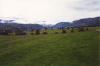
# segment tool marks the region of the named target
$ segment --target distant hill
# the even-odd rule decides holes
[[[96,22],[100,23],[99,19],[100,21],[100,17],[96,17],[94,18],[86,18],[78,20],[73,21],[71,25],[68,26],[78,26],[84,23],[86,24],[84,25],[88,25],[88,26],[96,24],[97,25],[96,23],[98,23]]]
[[[38,24],[15,24],[17,23],[6,25],[8,24],[2,23],[0,23],[1,30],[3,27],[3,29],[7,28],[12,28],[12,26],[16,27],[20,27],[20,29],[25,30],[27,29],[30,30],[32,26],[33,29],[43,29],[43,26],[42,26]],[[4,28],[4,27],[5,27],[6,28]],[[15,28],[14,27],[14,29],[15,29]]]
[[[16,26],[15,28],[15,26],[6,25],[2,27],[0,27],[0,30],[7,30],[5,29],[15,31]]]
[[[6,23],[8,22],[4,23],[1,23],[1,19],[0,22],[0,26],[2,30],[3,26],[5,26],[5,28],[8,27],[4,25],[15,26],[13,27],[11,27],[9,28],[13,28],[14,31],[15,28],[14,27],[19,27],[22,29],[26,30],[26,29],[30,30],[32,26],[33,29],[44,29],[44,27],[47,27],[47,29],[50,29],[52,25],[53,28],[63,27],[72,26],[79,26],[84,23],[84,25],[93,26],[99,26],[100,24],[100,17],[97,17],[93,18],[86,18],[73,21],[72,23],[68,22],[60,22],[55,25],[50,24],[48,25],[44,24],[46,25],[42,24],[41,25],[37,24],[25,24],[11,23]]]
[[[31,27],[34,29],[42,29],[44,27],[38,24],[9,24],[12,26],[18,27],[26,29],[29,29],[27,30],[31,29]]]
[[[68,22],[61,22],[57,23],[57,24],[52,26],[53,28],[64,27],[70,25],[70,23]]]
[[[93,20],[85,23],[85,25],[92,26],[99,26],[100,24],[100,17],[99,19]]]
[[[44,27],[52,27],[54,25],[50,24],[46,25],[47,24],[38,24],[41,25]]]
[[[3,27],[5,25],[2,23],[0,23],[0,27]]]
[[[73,21],[72,23],[68,22],[60,22],[55,25],[53,25],[53,28],[61,27],[74,26],[79,26],[84,23],[84,25],[93,26],[99,26],[100,24],[100,17],[97,17],[93,18],[86,18]]]

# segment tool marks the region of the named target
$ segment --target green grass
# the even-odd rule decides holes
[[[99,37],[99,32],[96,32],[96,28],[89,28],[89,29],[87,32],[86,30],[83,32],[78,32],[78,30],[76,27],[74,30],[74,33],[71,33],[69,29],[66,29],[66,32],[68,33],[62,34],[61,31],[63,30],[54,29],[56,30],[40,30],[41,34],[42,35],[15,35],[14,33],[10,33],[10,34],[6,36],[7,35],[0,35],[0,66],[99,66],[99,41],[100,35]],[[43,31],[47,31],[49,33],[45,35],[42,34]],[[58,34],[54,34],[52,33],[56,31],[60,33]],[[32,31],[27,31],[28,34],[31,34]],[[34,31],[33,32],[34,34]]]

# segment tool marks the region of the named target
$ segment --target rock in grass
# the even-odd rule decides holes
[[[31,33],[31,35],[34,35],[34,33]]]
[[[74,29],[69,30],[71,31],[71,33],[75,32],[72,30]]]
[[[61,28],[64,29],[64,27]]]
[[[45,30],[47,30],[47,27],[45,27]]]
[[[43,32],[42,34],[47,34],[47,32]]]
[[[39,29],[37,29],[35,34],[38,35],[40,35],[40,33]]]
[[[31,31],[34,31],[32,27],[31,26]]]
[[[15,35],[21,35],[22,33],[22,31],[18,28],[16,28],[15,31]]]
[[[96,29],[96,31],[100,33],[100,30]]]
[[[62,33],[66,33],[66,29],[65,31],[63,28]]]
[[[53,27],[51,27],[51,30],[53,30]]]
[[[69,29],[69,26],[66,28]]]
[[[28,34],[24,31],[20,34],[22,35],[26,35]]]
[[[84,29],[87,30],[88,30],[88,28]]]
[[[5,30],[4,33],[4,35],[8,35],[8,30]]]
[[[6,30],[2,31],[4,32],[0,32],[0,35],[8,35],[8,31]]]
[[[60,34],[58,32],[54,32],[54,34]]]
[[[82,27],[78,29],[79,33],[81,31],[84,31],[84,28]]]

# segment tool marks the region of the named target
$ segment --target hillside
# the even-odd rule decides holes
[[[94,18],[86,18],[78,20],[73,21],[71,25],[69,26],[78,26],[84,23],[86,24],[84,25],[92,25],[97,23],[98,21],[100,23],[99,19],[100,21],[100,17],[96,17]]]
[[[25,28],[29,30],[29,28],[30,30],[32,26],[33,29],[42,29],[44,27],[38,24],[17,24],[15,25],[11,24],[11,26],[20,27],[21,28]]]
[[[99,20],[97,19],[98,20],[93,20],[85,23],[85,25],[92,26],[99,26],[100,24],[100,18]]]
[[[76,20],[75,19],[72,23],[68,22],[60,22],[55,25],[50,24],[48,25],[44,24],[46,25],[42,24],[41,25],[37,24],[24,24],[10,23],[5,22],[7,23],[0,23],[0,27],[2,27],[6,25],[8,25],[22,28],[23,29],[28,29],[28,30],[32,27],[34,29],[44,29],[44,26],[46,26],[49,30],[51,26],[54,28],[62,27],[73,26],[79,26],[84,23],[86,24],[84,25],[92,26],[96,26],[100,25],[100,17],[97,17],[93,18],[87,18]]]
[[[60,27],[64,27],[68,25],[70,25],[70,23],[68,22],[61,22],[57,23],[58,24],[51,26],[54,28]]]
[[[79,26],[84,23],[85,23],[85,25],[91,26],[89,25],[93,26],[97,26],[100,25],[100,17],[96,17],[94,18],[87,18],[76,20],[75,19],[72,23],[68,22],[60,22],[55,25],[53,25],[54,28],[58,27],[62,27],[73,26]]]
[[[13,23],[15,24],[9,24],[10,25],[8,26],[20,27],[20,29],[25,29],[26,31],[26,29],[30,30],[32,26],[33,29],[43,29],[43,26],[42,26],[38,24],[19,24]],[[3,26],[7,27],[6,28],[8,27],[4,25],[9,25],[8,24],[2,23],[0,23],[1,26],[0,27],[3,28]],[[12,27],[10,27],[10,28],[11,28]]]
[[[8,33],[10,34],[6,36],[4,35],[0,35],[0,66],[99,66],[99,45],[100,37],[99,32],[94,31],[98,28],[94,27],[90,27],[89,30],[82,32],[78,32],[78,29],[76,28],[74,28],[74,33],[71,33],[69,29],[66,29],[66,32],[68,33],[62,34],[61,31],[63,30],[56,30],[58,29],[50,30],[40,30],[41,34],[39,35],[31,35],[31,32],[35,33],[33,32],[35,31],[26,31],[27,34],[30,34],[28,35],[15,35],[15,33]],[[47,31],[48,34],[44,35],[43,36],[42,32]],[[54,34],[52,33],[56,31],[60,33],[58,34]]]

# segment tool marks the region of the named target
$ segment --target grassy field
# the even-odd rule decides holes
[[[15,35],[15,33],[10,33],[10,34],[6,36],[7,35],[0,35],[0,66],[99,66],[99,41],[100,35],[99,37],[99,32],[96,32],[96,28],[97,30],[96,26],[95,28],[89,28],[89,30],[82,32],[78,32],[78,29],[76,28],[74,29],[74,33],[71,33],[69,29],[66,29],[66,32],[68,33],[62,34],[61,31],[63,30],[54,29],[56,30],[40,30],[41,34],[42,35]],[[49,33],[45,35],[42,34],[43,31],[47,31]],[[58,34],[54,34],[52,33],[56,31],[60,33]],[[31,34],[32,31],[27,31],[27,34]],[[33,32],[34,34],[34,31]]]

